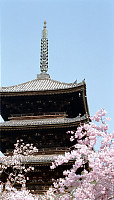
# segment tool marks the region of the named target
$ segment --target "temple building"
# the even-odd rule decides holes
[[[72,83],[66,83],[58,81],[51,79],[48,73],[48,37],[46,25],[45,21],[42,33],[41,44],[40,67],[41,73],[37,75],[36,79],[21,84],[8,87],[3,87],[0,89],[1,101],[1,115],[5,122],[0,123],[1,128],[0,141],[0,149],[4,155],[10,155],[12,152],[17,139],[23,139],[24,143],[33,143],[39,150],[37,154],[29,158],[28,165],[31,165],[35,167],[35,171],[30,173],[30,179],[27,183],[28,188],[39,192],[44,191],[52,184],[52,178],[56,179],[57,178],[62,177],[62,172],[63,170],[71,167],[71,163],[66,164],[61,167],[61,166],[54,170],[50,169],[50,167],[55,155],[63,155],[72,145],[69,139],[70,135],[65,133],[70,130],[76,130],[77,126],[82,122],[83,123],[88,121],[89,112],[88,108],[86,92],[86,85],[85,80],[79,83],[76,81]]]

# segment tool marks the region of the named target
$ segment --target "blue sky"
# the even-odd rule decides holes
[[[112,0],[38,0],[2,0],[1,3],[1,74],[1,86],[9,86],[19,84],[36,78],[36,77],[40,72],[40,42],[44,19],[47,21],[49,44],[49,73],[52,79],[64,82],[73,82],[77,79],[79,83],[85,78],[87,86],[87,94],[90,113],[92,116],[100,107],[105,108],[112,119],[110,123],[110,132],[114,131],[113,121],[114,123],[114,1]]]

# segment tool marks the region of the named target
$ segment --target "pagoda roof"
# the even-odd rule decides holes
[[[51,162],[55,161],[55,158],[59,155],[55,154],[52,154],[48,155],[37,155],[33,156],[35,155],[30,155],[27,160],[27,163],[40,163],[45,162],[43,163],[47,162]],[[63,155],[64,155],[64,154],[63,153]]]
[[[66,83],[54,80],[50,78],[38,78],[33,80],[32,80],[24,83],[8,87],[1,87],[0,92],[4,93],[5,91],[5,93],[14,92],[22,92],[39,91],[56,90],[67,89],[76,87],[81,86],[85,84],[85,83],[84,79],[82,82],[78,83],[77,82],[76,80],[74,83]]]
[[[56,154],[44,155],[40,155],[32,156],[34,155],[29,156],[26,163],[37,163],[38,164],[45,163],[45,164],[54,162],[57,158],[59,156],[64,156],[65,154],[66,153],[62,154]],[[70,162],[74,160],[72,159],[71,159]]]
[[[43,164],[51,163],[55,161],[55,159],[59,156],[63,156],[66,154],[51,154],[47,155],[31,155],[27,156],[29,157],[25,156],[25,160],[23,157],[22,162],[27,164],[28,162],[28,164],[32,163],[36,164],[35,163],[38,165],[42,163]],[[9,160],[11,159],[11,156],[7,156],[6,159]],[[2,159],[0,159],[0,163],[4,162],[4,160]]]
[[[36,164],[41,163],[43,163],[50,162],[50,163],[54,161],[55,161],[55,157],[59,156],[57,155],[59,154],[53,154],[49,155],[34,155],[36,156],[33,155],[25,156],[25,160],[23,156],[22,162],[25,163],[23,162],[28,163],[38,163]],[[7,156],[6,159],[9,160],[11,159],[11,156]],[[0,159],[0,163],[4,162],[4,160],[2,159]],[[62,155],[64,155],[63,153]]]
[[[85,120],[89,119],[88,118],[87,114],[83,115],[82,117],[80,116],[78,116],[74,118],[59,118],[43,119],[38,120],[40,119],[35,120],[37,119],[31,120],[13,120],[2,122],[0,124],[1,128],[4,127],[13,127],[28,126],[44,125],[51,125],[62,124],[66,124],[79,122]]]

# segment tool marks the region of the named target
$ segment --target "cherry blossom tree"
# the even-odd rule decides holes
[[[104,109],[100,109],[92,118],[91,116],[91,122],[80,125],[75,132],[72,131],[68,131],[67,134],[71,134],[70,141],[75,143],[70,151],[65,153],[65,156],[59,155],[56,159],[52,164],[51,169],[55,169],[58,165],[62,165],[64,163],[68,163],[71,159],[73,162],[72,168],[63,172],[64,178],[61,178],[54,182],[54,192],[59,195],[57,199],[63,199],[68,200],[72,199],[77,200],[108,200],[114,198],[113,190],[114,180],[114,167],[113,163],[114,159],[114,132],[111,134],[108,133],[108,124],[105,122],[110,119],[106,117],[106,112]],[[99,151],[94,151],[94,146],[100,136],[102,138]],[[76,173],[80,170],[80,173]]]
[[[1,195],[1,200],[38,200],[38,198],[34,195],[29,192],[29,191],[25,189],[24,191],[24,189],[20,190],[20,191],[13,187],[12,187],[10,191],[10,187],[8,187]]]
[[[15,184],[19,184],[24,190],[24,192],[21,192],[20,195],[24,196],[26,192],[27,197],[28,195],[29,197],[29,193],[27,190],[25,193],[25,189],[26,181],[30,178],[26,176],[27,172],[29,172],[32,170],[34,170],[34,167],[28,166],[27,168],[26,164],[30,155],[32,156],[34,153],[38,151],[39,150],[35,147],[33,147],[33,144],[24,144],[22,138],[21,140],[17,140],[17,142],[18,143],[14,144],[15,148],[12,156],[9,156],[1,157],[0,172],[0,178],[1,194],[3,191],[3,196],[5,190],[5,196],[9,196],[8,197],[7,199],[10,199],[9,195],[12,193],[15,198],[13,199],[17,199],[16,196],[18,193],[18,191],[13,187]],[[8,191],[7,194],[8,195],[6,195],[6,191]]]

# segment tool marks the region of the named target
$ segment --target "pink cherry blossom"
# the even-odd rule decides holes
[[[33,154],[38,151],[36,147],[35,146],[32,150],[30,147],[32,146],[28,145],[30,144],[24,145],[22,138],[21,140],[17,140],[17,143],[14,145],[15,147],[14,151],[12,156],[2,157],[1,160],[2,161],[0,174],[5,173],[6,173],[8,179],[11,184],[11,186],[15,185],[15,183],[23,184],[27,183],[26,182],[25,174],[29,171],[34,170],[34,167],[29,166],[28,169],[25,164],[27,162],[29,154]],[[8,172],[8,168],[11,168],[12,170],[12,172]],[[5,186],[6,183],[0,183],[3,184]]]
[[[67,199],[86,200],[84,199],[91,200],[106,200],[114,198],[113,190],[114,176],[114,167],[113,163],[114,159],[114,132],[111,134],[108,133],[108,126],[105,121],[105,116],[107,112],[103,109],[100,109],[91,119],[97,123],[92,122],[82,125],[80,125],[75,132],[68,131],[69,134],[71,134],[71,141],[77,138],[77,143],[72,147],[76,148],[64,155],[66,156],[58,156],[52,164],[53,169],[60,165],[67,162],[72,159],[75,160],[74,164],[70,170],[65,170],[62,174],[66,177],[62,179],[61,178],[57,180],[54,184],[56,193],[58,191],[60,195],[57,199],[63,199],[63,200]],[[98,137],[102,137],[101,145],[100,146],[100,150],[95,152],[94,150],[94,146],[96,143]],[[76,172],[78,168],[82,168],[82,172],[78,175]],[[98,121],[98,126],[97,124]]]

